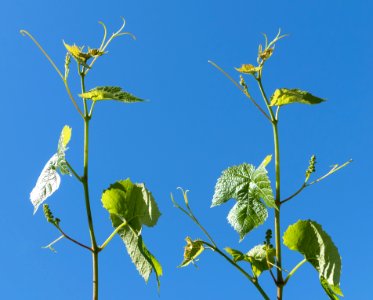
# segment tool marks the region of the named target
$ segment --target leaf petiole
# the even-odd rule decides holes
[[[304,259],[296,265],[289,273],[287,277],[286,277],[284,281],[284,286],[294,274],[303,264],[307,262],[307,261],[308,260]]]
[[[117,227],[105,241],[100,247],[99,245],[99,251],[102,251],[109,243],[113,238],[124,226],[128,225],[128,222],[126,221],[125,220],[122,224]]]

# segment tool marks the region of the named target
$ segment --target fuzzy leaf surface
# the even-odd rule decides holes
[[[271,207],[276,207],[271,184],[264,166],[270,161],[270,157],[267,157],[257,170],[253,165],[245,163],[237,166],[233,166],[223,171],[215,187],[215,191],[212,202],[212,207],[223,204],[232,198],[238,201],[228,214],[228,221],[239,234],[241,239],[254,228],[264,223],[268,215],[266,206]],[[265,201],[262,204],[261,200]]]
[[[35,186],[30,194],[30,199],[34,207],[34,214],[35,214],[40,205],[49,197],[59,188],[61,179],[59,175],[56,170],[56,168],[58,157],[55,153],[47,162],[38,178]]]
[[[100,86],[102,87],[97,87],[79,95],[81,97],[87,99],[91,99],[92,101],[109,100],[114,100],[126,103],[142,102],[145,101],[123,90],[119,87],[113,86]]]
[[[270,105],[273,106],[280,106],[294,103],[309,104],[318,104],[325,101],[324,99],[315,96],[308,92],[302,90],[296,89],[292,89],[280,88],[282,89],[277,89],[271,97],[271,101]]]
[[[343,296],[340,286],[341,262],[341,258],[337,249],[330,237],[322,228],[318,223],[310,220],[300,220],[294,224],[289,226],[283,237],[284,243],[289,249],[297,251],[304,255],[305,259],[312,264],[319,274],[320,283],[331,299],[338,299],[337,295]],[[331,298],[330,294],[333,294],[335,298]]]
[[[108,189],[103,192],[102,199],[103,206],[109,212],[114,229],[126,222],[128,226],[124,226],[118,233],[122,239],[126,247],[127,251],[140,274],[144,279],[147,282],[152,271],[154,271],[159,285],[159,278],[162,274],[162,269],[160,264],[146,247],[141,235],[143,225],[151,227],[156,224],[160,216],[160,212],[156,203],[150,192],[145,188],[144,184],[133,184],[129,178],[112,184]]]
[[[234,229],[238,232],[240,237],[240,241],[252,230],[258,226],[264,223],[268,216],[268,211],[264,204],[256,198],[249,198],[245,200],[242,199],[236,202],[236,203],[230,211],[227,217],[228,221]]]
[[[268,262],[272,264],[274,264],[275,260],[275,249],[273,248],[266,249],[267,245],[258,245],[254,247],[245,255],[247,256],[252,268],[253,274],[257,277],[259,277],[262,272],[268,270],[269,270],[269,266]]]

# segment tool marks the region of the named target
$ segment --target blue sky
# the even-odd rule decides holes
[[[261,298],[251,284],[217,255],[205,251],[196,268],[176,269],[181,262],[185,236],[204,237],[197,227],[172,206],[169,195],[171,191],[182,201],[176,187],[190,189],[190,202],[196,214],[222,247],[228,246],[245,251],[262,241],[267,228],[272,228],[272,217],[240,243],[238,235],[225,220],[232,203],[210,210],[214,186],[222,170],[232,165],[247,162],[256,165],[273,150],[271,127],[235,87],[206,61],[213,60],[238,79],[235,69],[243,63],[255,63],[258,43],[263,42],[262,31],[273,37],[280,28],[290,36],[280,42],[266,67],[263,82],[269,95],[278,87],[301,88],[329,100],[318,106],[293,105],[282,109],[280,128],[282,168],[282,191],[284,196],[293,193],[301,183],[311,155],[316,153],[318,175],[325,173],[332,164],[355,159],[347,168],[305,191],[283,208],[282,230],[299,219],[311,219],[321,223],[337,245],[343,260],[341,287],[347,299],[365,299],[370,295],[368,270],[373,266],[368,254],[372,251],[371,225],[373,206],[370,192],[372,163],[371,81],[372,59],[371,18],[372,4],[367,1],[236,1],[94,1],[4,1],[0,20],[2,104],[0,123],[3,143],[0,149],[2,200],[1,213],[0,283],[2,299],[89,299],[91,292],[91,259],[89,254],[66,241],[56,244],[57,254],[40,248],[59,236],[56,230],[46,222],[40,210],[34,217],[29,195],[45,163],[55,151],[60,131],[66,123],[74,129],[67,157],[79,171],[82,161],[82,122],[71,104],[57,75],[32,42],[18,33],[25,28],[34,35],[62,69],[65,55],[62,40],[80,45],[99,46],[102,30],[97,21],[104,21],[110,33],[120,27],[122,15],[127,21],[127,29],[137,36],[136,42],[127,37],[112,42],[108,55],[99,60],[86,80],[88,89],[100,85],[118,85],[150,102],[137,104],[101,103],[96,106],[91,128],[90,179],[92,206],[99,241],[103,241],[112,231],[107,212],[101,207],[100,194],[111,182],[129,177],[135,182],[145,182],[155,197],[163,214],[157,227],[144,230],[144,240],[163,266],[162,288],[158,297],[154,277],[146,286],[132,264],[120,239],[115,238],[100,256],[100,299],[210,299]],[[89,244],[81,186],[74,179],[64,176],[59,191],[48,200],[55,215],[62,219],[65,231]],[[319,284],[317,272],[309,266],[304,266],[285,288],[286,299],[327,299]],[[285,268],[290,269],[301,259],[301,255],[283,248]],[[272,299],[275,293],[268,274],[263,274],[263,283]],[[74,94],[79,94],[79,87],[71,75],[70,83]],[[268,167],[272,182],[274,173],[273,164]]]

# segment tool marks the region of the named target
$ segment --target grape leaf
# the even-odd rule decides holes
[[[326,101],[323,99],[315,96],[308,92],[297,89],[292,89],[280,88],[282,89],[277,89],[271,97],[271,101],[270,105],[273,106],[280,106],[294,103],[311,104],[316,104]]]
[[[254,74],[260,70],[260,67],[256,67],[250,64],[241,64],[243,65],[239,68],[234,68],[239,72],[245,74]]]
[[[289,226],[283,237],[284,243],[289,249],[297,251],[303,254],[306,260],[311,263],[314,268],[318,271],[321,284],[331,299],[339,299],[336,295],[343,296],[340,286],[341,262],[341,258],[337,249],[330,237],[322,228],[318,223],[310,220],[300,220],[294,224]],[[333,294],[334,298],[329,295]]]
[[[225,251],[231,255],[234,262],[245,260],[247,260],[247,256],[245,254],[238,250],[230,248],[231,247],[227,247],[226,246]]]
[[[265,245],[258,245],[254,247],[246,254],[246,256],[248,261],[250,262],[252,269],[253,272],[256,277],[259,277],[262,272],[266,270],[269,270],[269,266],[275,262],[275,249],[273,248],[265,249],[268,247]],[[268,258],[268,263],[267,261]]]
[[[266,206],[276,208],[276,206],[270,182],[265,167],[270,161],[270,156],[267,156],[257,170],[253,165],[245,163],[237,166],[233,166],[223,171],[215,187],[215,191],[212,202],[212,207],[222,204],[233,198],[238,201],[231,210],[228,215],[228,221],[239,234],[241,239],[254,228],[264,223],[268,215]],[[265,205],[261,202],[261,198],[264,201]]]
[[[87,99],[91,99],[92,101],[107,100],[114,100],[126,103],[142,102],[143,100],[123,90],[119,87],[111,86],[100,86],[102,87],[97,87],[79,95],[81,97]]]
[[[187,244],[184,249],[184,259],[182,263],[181,263],[179,267],[184,267],[194,262],[199,255],[204,251],[204,248],[202,240],[198,240],[198,239],[193,241],[190,237],[186,237],[185,242],[186,240]]]
[[[105,190],[102,195],[102,202],[105,209],[110,213],[110,217],[114,228],[121,226],[123,222],[127,222],[127,225],[120,229],[118,233],[122,239],[126,247],[127,251],[140,274],[144,279],[147,282],[152,271],[154,270],[159,287],[160,283],[159,278],[162,274],[162,267],[156,259],[145,246],[141,234],[143,225],[151,227],[156,224],[160,216],[160,212],[156,203],[151,193],[146,189],[144,184],[134,184],[129,179],[118,181]]]
[[[251,230],[264,223],[268,216],[267,210],[264,204],[255,198],[250,197],[246,200],[242,199],[236,202],[236,203],[230,211],[227,217],[228,221],[232,226],[239,234],[240,238],[240,242]]]
[[[56,166],[58,158],[57,154],[54,154],[48,161],[44,167],[37,181],[35,186],[30,194],[30,199],[34,207],[34,214],[35,214],[40,205],[49,197],[59,188],[61,179],[59,175],[56,170]]]
[[[72,130],[69,126],[65,125],[62,130],[58,144],[57,153],[57,159],[56,166],[60,172],[60,173],[64,175],[66,174],[71,175],[70,170],[67,165],[65,157],[65,151],[68,149],[67,146],[71,138]]]

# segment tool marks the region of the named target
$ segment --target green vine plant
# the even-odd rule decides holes
[[[269,209],[274,210],[274,246],[271,242],[272,230],[268,229],[263,243],[256,245],[245,253],[229,247],[222,249],[202,225],[194,214],[189,203],[187,191],[182,190],[184,205],[177,203],[171,193],[171,199],[175,207],[179,209],[193,221],[205,234],[206,240],[186,238],[187,245],[184,250],[184,260],[179,267],[183,267],[195,262],[198,256],[205,250],[211,250],[221,256],[252,283],[264,299],[271,299],[260,283],[259,278],[263,272],[267,271],[273,280],[278,300],[283,300],[283,289],[298,269],[304,264],[308,262],[317,270],[321,285],[330,299],[334,300],[343,295],[340,286],[341,260],[338,250],[330,237],[316,221],[310,220],[300,220],[288,227],[282,235],[283,243],[289,249],[300,252],[304,258],[288,272],[288,266],[284,266],[281,249],[281,230],[280,217],[285,204],[296,197],[305,189],[321,181],[349,164],[351,160],[340,165],[336,164],[325,174],[313,180],[310,179],[315,172],[316,156],[310,158],[309,165],[305,172],[305,176],[300,188],[288,197],[283,198],[280,193],[281,185],[280,150],[278,124],[280,108],[295,103],[314,105],[326,101],[300,89],[278,88],[269,99],[262,83],[264,66],[274,52],[277,42],[286,36],[279,31],[276,37],[270,43],[264,33],[265,45],[259,45],[257,61],[256,65],[244,64],[236,69],[240,74],[239,83],[214,62],[209,62],[227,77],[255,106],[263,116],[272,125],[274,144],[275,178],[275,191],[273,192],[266,168],[272,159],[272,155],[268,155],[257,167],[247,163],[230,167],[223,171],[216,184],[211,207],[222,205],[231,199],[237,200],[227,217],[229,223],[239,235],[240,241],[253,230],[266,221]],[[259,88],[263,101],[263,105],[259,105],[250,92],[244,76],[252,78]]]
[[[120,180],[112,184],[103,191],[101,201],[104,208],[108,211],[114,230],[103,242],[99,243],[94,230],[95,226],[91,210],[91,200],[89,190],[89,126],[92,119],[96,103],[111,100],[127,104],[131,103],[142,102],[143,100],[116,86],[102,86],[87,90],[85,79],[97,60],[102,56],[106,55],[109,44],[115,39],[121,36],[127,35],[135,39],[134,35],[128,32],[124,32],[125,22],[123,18],[123,25],[108,38],[105,24],[101,22],[104,32],[100,46],[96,48],[87,48],[86,52],[83,47],[63,43],[67,51],[65,59],[64,72],[60,70],[52,59],[33,36],[25,30],[21,30],[22,34],[29,37],[41,51],[53,67],[61,79],[66,89],[68,96],[84,124],[84,159],[81,174],[69,162],[66,156],[67,147],[73,130],[67,125],[63,127],[57,146],[57,151],[48,161],[42,171],[30,195],[31,201],[34,207],[34,215],[42,203],[46,220],[54,226],[60,234],[58,238],[45,247],[54,250],[54,244],[64,238],[89,252],[92,256],[92,271],[93,281],[92,299],[97,300],[99,296],[99,255],[108,245],[115,235],[119,235],[123,241],[130,257],[142,277],[147,282],[151,273],[154,272],[159,288],[160,284],[159,278],[162,274],[162,268],[160,264],[147,248],[143,240],[142,231],[143,226],[153,227],[157,222],[161,214],[152,195],[143,183],[133,183],[130,179]],[[63,230],[62,221],[54,216],[49,206],[43,202],[54,193],[59,187],[61,179],[60,175],[69,175],[81,183],[84,194],[87,222],[91,245],[86,245],[72,237]],[[78,77],[80,80],[81,90],[79,94],[80,101],[73,95],[68,82],[70,71],[71,58],[76,61]]]

